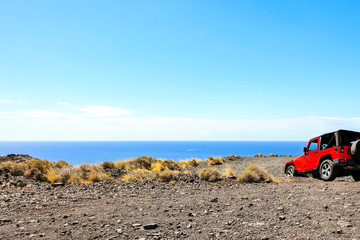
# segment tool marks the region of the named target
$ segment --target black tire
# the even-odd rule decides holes
[[[337,169],[334,165],[334,164],[332,160],[324,160],[320,165],[319,172],[321,180],[322,179],[326,181],[333,181],[337,176]]]
[[[292,165],[288,165],[286,168],[285,172],[286,176],[291,177],[297,176],[297,174],[298,176],[297,171],[294,165],[290,164]]]
[[[353,171],[351,174],[355,182],[356,181],[360,181],[360,172],[358,171]]]
[[[358,140],[354,142],[351,147],[351,155],[353,156],[354,160],[360,160],[360,140]]]

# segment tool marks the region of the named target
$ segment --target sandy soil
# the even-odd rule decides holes
[[[360,217],[359,213],[360,183],[353,182],[351,178],[343,178],[330,182],[304,177],[291,178],[289,182],[283,175],[283,164],[292,157],[266,158],[247,158],[228,162],[238,175],[249,163],[255,163],[267,169],[270,174],[281,178],[282,183],[239,183],[232,179],[228,179],[215,183],[202,182],[196,178],[185,183],[133,182],[98,183],[79,185],[70,185],[54,187],[47,184],[34,182],[26,187],[7,186],[0,188],[0,239],[360,239]]]

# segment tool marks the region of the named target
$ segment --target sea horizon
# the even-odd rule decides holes
[[[231,155],[239,155],[245,157],[260,154],[266,155],[273,154],[281,156],[294,156],[302,154],[302,150],[306,143],[305,141],[231,141],[217,140],[211,141],[195,140],[185,141],[181,140],[175,141],[153,141],[144,140],[140,141],[0,141],[0,155],[3,156],[9,154],[27,154],[33,157],[53,161],[65,160],[74,165],[85,163],[97,164],[106,161],[116,161],[145,156],[149,156],[161,159],[170,159],[176,161],[194,158],[205,159],[210,156],[219,157],[223,157]]]

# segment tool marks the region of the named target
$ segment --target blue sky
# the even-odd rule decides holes
[[[22,1],[13,0],[0,2],[0,124],[1,140],[306,140],[314,135],[340,128],[360,130],[360,118],[357,101],[360,87],[359,75],[360,71],[360,3],[355,1],[147,1]]]

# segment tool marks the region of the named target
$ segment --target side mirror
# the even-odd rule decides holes
[[[303,150],[305,154],[307,154],[309,150],[308,150],[305,146]]]

